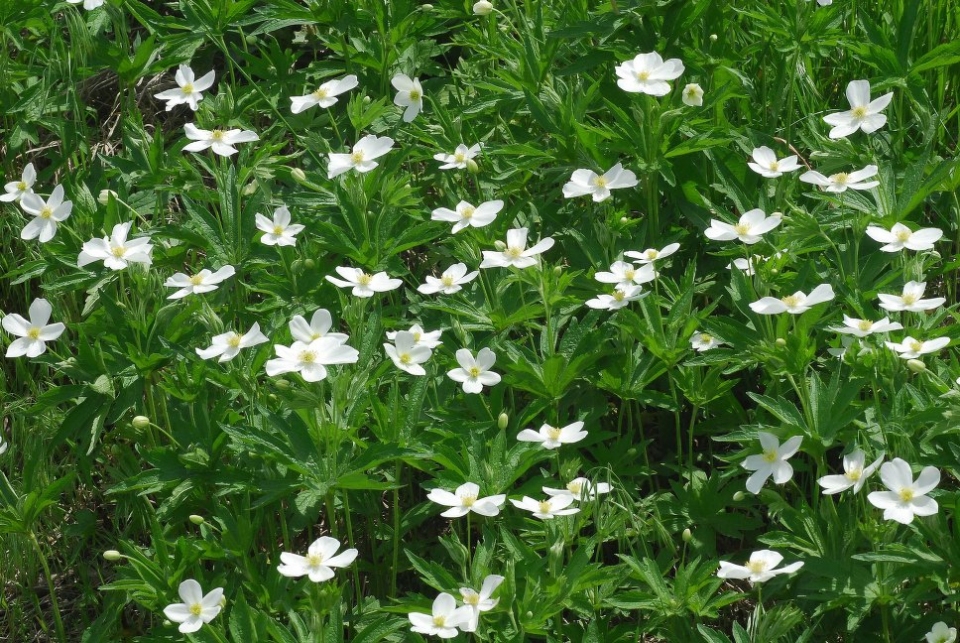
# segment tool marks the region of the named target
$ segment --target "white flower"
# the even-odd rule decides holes
[[[826,123],[833,126],[829,134],[830,139],[845,138],[859,129],[868,134],[873,132],[884,126],[887,120],[886,116],[880,113],[891,102],[893,92],[885,94],[874,100],[870,101],[870,82],[866,80],[854,80],[849,83],[846,89],[846,93],[851,109],[847,111],[830,114],[822,118]]]
[[[82,267],[90,263],[103,260],[105,267],[115,270],[121,270],[127,268],[130,263],[142,263],[148,265],[152,262],[150,254],[153,247],[149,242],[149,236],[130,240],[126,240],[133,222],[128,222],[115,225],[110,237],[96,238],[84,243],[78,258],[78,267]]]
[[[426,283],[419,286],[417,290],[423,294],[434,294],[438,293],[449,294],[454,294],[462,289],[462,285],[470,282],[478,276],[480,272],[476,271],[468,273],[466,265],[462,263],[457,263],[446,269],[439,279],[430,275],[425,277]]]
[[[388,356],[398,368],[413,375],[422,376],[426,374],[425,369],[420,365],[430,358],[432,351],[427,346],[416,343],[412,334],[408,331],[400,331],[393,336],[394,344],[384,343],[383,346]]]
[[[70,216],[73,205],[71,201],[64,201],[64,189],[62,185],[57,185],[46,202],[40,196],[31,191],[23,194],[19,203],[23,210],[35,218],[26,225],[21,232],[21,238],[28,241],[38,237],[39,242],[45,243],[51,240],[55,235],[58,223],[64,221]]]
[[[460,201],[457,205],[455,211],[447,208],[438,208],[432,211],[431,220],[453,222],[452,233],[456,233],[468,226],[479,228],[487,225],[495,220],[497,215],[502,209],[505,203],[501,200],[485,201],[476,207],[465,201]]]
[[[299,315],[295,315],[288,324],[292,337],[296,340],[305,343],[309,343],[322,337],[334,338],[344,344],[349,338],[345,333],[329,332],[332,325],[332,316],[326,309],[318,309],[313,314],[310,323],[306,322],[305,318]]]
[[[883,460],[883,453],[869,466],[865,467],[865,454],[861,449],[856,449],[852,452],[843,456],[844,475],[829,475],[819,478],[818,482],[824,489],[823,494],[828,495],[836,494],[848,489],[853,488],[855,494],[859,493],[867,480],[876,470]]]
[[[360,173],[368,172],[378,167],[379,163],[374,160],[388,153],[392,148],[394,141],[391,137],[378,137],[374,135],[367,135],[354,145],[351,153],[329,153],[328,178],[332,179],[352,169],[356,169]]]
[[[475,632],[479,623],[479,617],[482,612],[492,610],[498,603],[500,599],[492,599],[491,595],[506,578],[499,575],[488,575],[484,579],[479,593],[471,588],[460,587],[460,592],[464,605],[470,607],[472,612],[470,621],[460,628],[465,632]]]
[[[22,199],[24,195],[33,193],[32,188],[36,180],[36,172],[32,163],[28,163],[21,174],[21,180],[9,182],[4,185],[5,194],[0,195],[0,202],[11,202]]]
[[[573,495],[558,495],[549,497],[545,500],[539,501],[525,495],[521,501],[513,499],[510,500],[517,508],[532,512],[533,516],[542,519],[552,519],[557,516],[577,514],[581,509],[574,507],[569,507],[574,501]]]
[[[172,622],[179,623],[179,632],[184,633],[190,633],[198,631],[204,623],[208,623],[220,613],[223,594],[223,588],[217,587],[204,596],[200,584],[195,580],[189,579],[182,582],[179,586],[179,596],[183,602],[169,605],[163,610],[166,617]]]
[[[156,99],[167,101],[166,111],[171,111],[179,104],[187,104],[195,112],[198,108],[198,102],[203,99],[202,92],[210,88],[214,82],[215,72],[211,71],[197,80],[193,71],[189,65],[180,64],[175,75],[178,88],[167,90],[154,95]]]
[[[910,336],[906,336],[900,343],[885,341],[884,343],[886,347],[897,352],[902,359],[914,359],[924,354],[936,352],[948,345],[951,341],[949,337],[940,337],[925,341],[920,341]]]
[[[957,639],[957,629],[948,627],[945,622],[941,621],[934,624],[931,630],[925,635],[926,643],[956,643]]]
[[[884,463],[880,469],[881,480],[888,490],[869,493],[868,500],[876,507],[884,510],[884,519],[897,521],[903,524],[910,524],[915,516],[930,516],[938,513],[938,503],[925,495],[938,486],[940,479],[940,471],[932,466],[925,467],[914,483],[910,464],[899,458],[895,458],[891,461]]]
[[[85,10],[92,10],[100,7],[105,4],[106,0],[66,0],[71,4],[79,4],[82,2]]]
[[[754,494],[758,494],[768,478],[772,475],[776,484],[785,484],[793,477],[793,467],[786,461],[797,452],[802,441],[802,436],[795,436],[789,439],[781,446],[777,438],[768,432],[759,431],[758,436],[763,450],[761,454],[747,456],[742,465],[746,469],[754,472],[748,479],[746,483],[747,490]]]
[[[277,569],[280,574],[287,577],[297,578],[307,575],[311,581],[319,583],[332,579],[334,575],[334,568],[343,568],[354,562],[358,555],[358,550],[354,548],[347,549],[339,554],[336,553],[341,545],[340,541],[332,537],[324,536],[316,540],[310,545],[306,556],[284,552],[280,554],[281,563]]]
[[[684,104],[688,106],[694,106],[698,107],[703,105],[703,98],[704,92],[700,85],[696,83],[690,83],[685,86],[681,95],[681,99]]]
[[[650,291],[643,291],[642,286],[636,285],[617,285],[612,294],[599,294],[594,298],[586,301],[585,305],[593,309],[604,310],[617,310],[626,307],[630,303],[643,298],[649,295]]]
[[[863,190],[871,189],[879,185],[879,181],[864,181],[878,173],[878,167],[874,165],[867,165],[862,169],[850,173],[842,172],[827,177],[817,171],[807,171],[799,177],[800,181],[820,186],[827,192],[838,193],[844,192],[848,189]]]
[[[631,286],[644,284],[654,280],[658,275],[652,263],[646,263],[637,269],[633,264],[621,261],[617,261],[612,264],[609,272],[603,271],[595,273],[595,279],[602,283],[614,284],[619,288],[625,288]]]
[[[671,89],[671,84],[665,81],[673,81],[684,72],[684,64],[678,59],[671,59],[664,61],[657,52],[638,54],[633,60],[627,61],[617,66],[615,70],[618,77],[617,85],[625,91],[634,93],[638,92],[656,96],[666,95]]]
[[[642,264],[652,263],[657,260],[665,258],[675,253],[680,247],[680,243],[672,243],[659,250],[653,248],[649,248],[641,252],[635,251],[627,251],[623,255],[632,259],[636,262]]]
[[[828,6],[832,5],[833,0],[817,0],[817,4],[820,6]]]
[[[588,169],[579,169],[574,171],[570,179],[563,187],[563,197],[569,198],[587,195],[591,195],[594,202],[601,202],[610,197],[612,189],[628,188],[636,186],[638,182],[636,176],[632,171],[623,169],[622,164],[618,163],[601,176]]]
[[[394,104],[405,108],[403,115],[403,122],[411,122],[423,110],[423,92],[419,81],[416,77],[412,79],[404,74],[396,74],[391,81],[392,86],[397,90],[397,94],[394,99]]]
[[[255,214],[256,227],[265,233],[261,238],[261,242],[266,245],[294,246],[296,242],[295,236],[306,227],[301,224],[291,224],[291,216],[287,206],[283,205],[275,210],[272,221],[260,213]]]
[[[722,561],[717,576],[726,579],[748,580],[752,584],[765,582],[777,575],[793,573],[803,566],[803,561],[796,562],[779,569],[774,569],[783,561],[783,555],[770,550],[761,550],[752,553],[749,560],[745,566],[741,566]]]
[[[402,285],[402,280],[389,278],[386,272],[381,272],[371,275],[358,268],[342,267],[335,267],[335,271],[345,279],[340,279],[327,275],[326,280],[340,287],[352,287],[352,295],[359,297],[371,297],[378,292],[385,292],[396,289]]]
[[[904,284],[901,296],[878,293],[880,301],[880,307],[888,311],[895,312],[905,311],[914,312],[921,312],[934,309],[944,304],[946,299],[941,297],[929,299],[922,299],[926,283],[911,281]]]
[[[704,352],[712,349],[716,347],[721,343],[717,338],[707,332],[696,331],[691,338],[691,348],[699,352]]]
[[[468,148],[465,144],[458,145],[453,154],[445,154],[441,153],[435,154],[433,158],[443,164],[438,168],[442,170],[451,169],[463,169],[467,168],[469,162],[473,160],[479,153],[482,146],[478,143]]]
[[[197,348],[196,353],[203,359],[208,359],[219,356],[219,362],[225,362],[231,360],[238,355],[241,349],[251,347],[268,341],[268,339],[261,331],[258,323],[254,322],[250,330],[242,334],[231,331],[212,337],[212,344],[209,348],[203,349]]]
[[[318,105],[326,109],[338,102],[336,96],[358,87],[358,79],[356,75],[348,75],[341,79],[334,79],[323,83],[313,92],[307,95],[290,97],[291,103],[291,110],[292,114],[298,114],[311,107]]]
[[[879,249],[885,252],[897,252],[905,248],[910,250],[921,251],[933,249],[934,245],[943,235],[943,231],[936,228],[924,228],[913,232],[906,226],[899,222],[894,224],[889,231],[877,226],[869,226],[866,230],[866,234],[876,241],[886,244]]]
[[[756,264],[767,260],[766,257],[759,255],[753,255],[748,258],[738,258],[726,266],[729,269],[738,269],[742,271],[747,275],[752,276],[756,274]]]
[[[524,228],[507,230],[506,248],[502,252],[492,251],[482,251],[483,259],[479,267],[483,268],[512,266],[520,269],[532,266],[537,263],[536,256],[549,249],[554,245],[554,240],[549,237],[544,238],[530,248],[526,248],[528,229]]]
[[[419,324],[415,324],[410,327],[409,331],[415,345],[423,346],[431,350],[441,345],[440,337],[443,331],[441,330],[426,332]],[[386,334],[389,340],[394,341],[399,333],[404,331],[388,331]]]
[[[274,349],[278,357],[267,361],[265,365],[266,371],[269,376],[292,372],[299,372],[305,381],[314,382],[323,380],[328,374],[325,365],[338,364],[356,363],[360,354],[356,349],[346,345],[335,337],[325,336],[307,343],[296,340],[291,346],[274,345]]]
[[[221,282],[235,274],[235,268],[230,265],[225,265],[214,273],[205,268],[195,275],[189,276],[184,273],[177,273],[167,279],[164,285],[168,287],[179,288],[179,290],[166,298],[171,299],[179,299],[192,294],[200,294],[216,290]]]
[[[492,3],[487,0],[480,0],[474,4],[472,9],[475,15],[487,15],[491,13],[494,8]]]
[[[570,444],[578,442],[587,437],[588,432],[583,430],[584,422],[578,421],[561,428],[545,424],[537,431],[530,429],[525,429],[516,436],[519,441],[539,443],[545,449],[557,449],[563,444]]]
[[[781,222],[781,217],[776,213],[768,217],[762,209],[753,209],[743,214],[734,226],[715,219],[711,219],[711,226],[705,230],[705,236],[713,240],[722,241],[737,239],[748,245],[758,243],[761,239],[762,235],[778,226]]]
[[[848,334],[857,336],[862,338],[874,333],[883,333],[903,329],[902,325],[898,322],[890,322],[887,317],[875,322],[867,320],[852,318],[844,315],[844,323],[845,327],[831,327],[830,330],[843,334]]]
[[[483,386],[493,386],[501,382],[501,376],[497,373],[490,371],[496,360],[496,354],[490,349],[485,347],[478,352],[476,358],[468,349],[463,348],[456,351],[456,358],[461,367],[449,371],[448,376],[456,382],[461,382],[464,393],[477,394],[482,391]]]
[[[832,300],[835,296],[831,286],[827,284],[820,284],[808,296],[800,291],[788,296],[779,299],[772,297],[764,297],[758,301],[749,304],[750,308],[758,314],[779,314],[785,312],[792,314],[800,314],[807,311],[814,305]]]
[[[427,496],[429,500],[450,508],[439,515],[449,518],[458,518],[466,515],[471,512],[484,516],[491,517],[498,515],[501,507],[505,502],[506,496],[502,494],[481,498],[479,495],[480,489],[477,484],[469,482],[459,486],[454,493],[439,488],[431,490]]]
[[[417,633],[436,636],[447,639],[456,637],[459,632],[457,628],[470,622],[472,618],[472,607],[464,605],[458,608],[454,596],[445,592],[438,595],[432,604],[432,615],[414,612],[409,613],[408,617],[412,625],[411,631]]]
[[[754,162],[748,162],[748,167],[755,172],[766,178],[776,178],[782,176],[783,173],[790,172],[800,169],[796,155],[787,156],[782,159],[778,160],[771,148],[764,146],[753,149],[752,156]]]
[[[543,492],[550,496],[570,495],[577,501],[585,501],[594,499],[597,495],[609,493],[612,487],[607,483],[602,482],[595,485],[586,478],[579,477],[572,480],[562,489],[543,487]]]
[[[217,155],[229,157],[238,151],[233,145],[239,143],[258,141],[259,137],[254,131],[236,129],[226,130],[217,129],[208,131],[199,129],[192,123],[185,123],[184,128],[187,138],[195,142],[184,146],[183,151],[198,152],[211,148]]]
[[[61,323],[48,324],[52,311],[52,307],[46,299],[38,298],[33,301],[29,308],[30,321],[18,314],[10,314],[3,317],[0,323],[5,330],[18,338],[11,343],[6,353],[6,357],[11,358],[23,356],[33,358],[38,356],[46,351],[45,342],[52,341],[58,338],[65,330],[65,325]]]

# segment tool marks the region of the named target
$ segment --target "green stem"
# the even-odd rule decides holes
[[[393,544],[392,565],[391,588],[390,597],[396,597],[397,582],[400,542],[400,507],[399,486],[402,473],[402,460],[398,459],[395,463],[393,498]]]
[[[67,639],[58,603],[56,589],[49,566],[47,559],[34,532],[30,530],[28,535],[32,545],[36,551],[47,581],[51,604],[53,611],[58,638],[61,643],[66,643]]]

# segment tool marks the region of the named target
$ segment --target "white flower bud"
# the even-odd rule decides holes
[[[113,562],[121,560],[122,556],[119,551],[115,550],[107,550],[102,553],[103,558],[109,561]]]
[[[190,522],[196,525],[202,525],[205,521],[204,517],[199,515],[194,514],[189,516]]]
[[[107,205],[111,196],[114,198],[118,198],[118,193],[112,190],[104,189],[99,192],[98,198],[98,202],[102,205]]]
[[[480,0],[473,5],[473,13],[476,15],[487,15],[491,13],[494,8],[492,3],[487,0]]]
[[[144,430],[148,428],[151,424],[150,419],[145,416],[139,415],[134,417],[131,423],[134,428],[138,430]]]

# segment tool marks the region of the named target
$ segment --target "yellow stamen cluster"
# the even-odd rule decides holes
[[[189,279],[190,283],[195,286],[201,285],[203,282],[203,276],[198,274],[197,275],[191,276]]]
[[[470,377],[475,378],[479,377],[482,371],[481,371],[480,367],[476,366],[472,366],[469,370]]]
[[[372,276],[362,272],[360,272],[357,277],[357,282],[361,285],[366,286],[370,284],[372,280]]]

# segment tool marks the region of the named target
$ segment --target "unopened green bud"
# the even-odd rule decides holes
[[[296,259],[291,263],[291,268],[294,273],[299,274],[303,271],[303,261],[300,259]]]
[[[145,416],[139,415],[134,417],[131,423],[134,428],[138,430],[144,430],[148,428],[151,423],[149,418]]]
[[[775,341],[776,346],[781,347],[781,348],[786,346],[787,344],[786,340],[783,338],[777,338]]]
[[[632,457],[637,455],[637,449],[634,447],[628,448],[627,455]]]
[[[504,430],[508,427],[509,418],[508,414],[505,412],[501,412],[498,417],[497,425],[500,430]]]
[[[111,196],[114,198],[118,198],[117,192],[108,189],[104,189],[99,192],[98,198],[98,202],[102,205],[107,205]]]
[[[252,181],[243,187],[242,194],[245,196],[250,196],[256,193],[258,186],[256,181]]]
[[[908,359],[907,362],[907,366],[912,372],[916,373],[920,373],[925,372],[927,368],[924,363],[920,360],[914,359]]]
[[[626,225],[628,222],[629,224],[629,218],[625,216],[622,216],[620,219],[620,223],[624,225]]]
[[[307,178],[305,172],[300,168],[294,168],[291,172],[291,177],[296,181],[301,183],[306,182]]]
[[[305,259],[303,264],[305,269],[313,269],[317,266],[315,260],[308,258],[309,259]]]
[[[688,528],[686,528],[682,533],[682,540],[686,543],[692,542],[691,541],[693,537],[692,534],[692,531]]]
[[[553,271],[555,275],[560,275],[563,271],[563,266],[559,265],[555,265],[557,266],[554,266]]]
[[[371,97],[369,95],[365,95],[362,100],[363,104],[367,105],[371,103],[372,101]]]
[[[102,553],[104,559],[113,562],[121,560],[122,556],[119,551],[115,550],[107,550]]]
[[[738,502],[742,501],[745,497],[745,495],[743,491],[737,491],[733,496],[733,500],[737,502]]]
[[[196,525],[202,525],[205,521],[205,517],[198,515],[194,514],[189,516],[190,522]]]
[[[434,8],[432,4],[422,4],[420,8],[425,11],[430,11]]]
[[[474,174],[479,173],[479,165],[472,159],[468,159],[466,162],[467,170]]]
[[[285,379],[281,378],[276,380],[275,380],[274,384],[278,389],[283,390],[288,390],[291,386],[289,381]]]

